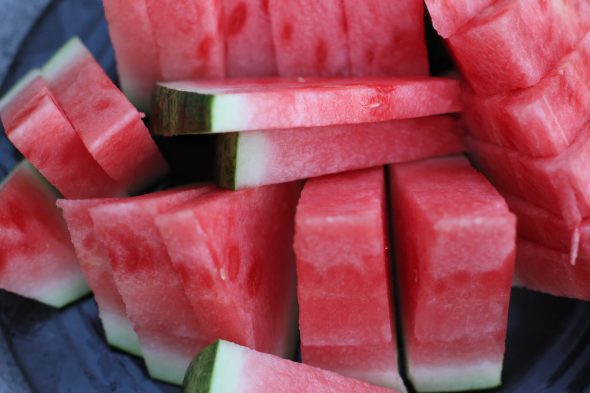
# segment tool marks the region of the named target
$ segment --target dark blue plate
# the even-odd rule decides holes
[[[62,392],[89,393],[96,392],[179,392],[179,388],[157,383],[150,379],[141,361],[112,349],[106,345],[94,301],[90,297],[64,310],[58,311],[28,300],[0,291],[0,393],[41,392],[45,393]],[[590,392],[590,303],[555,298],[515,288],[511,301],[506,354],[502,388],[493,391],[530,393],[543,392]],[[1,56],[0,61],[0,93],[4,93],[21,76],[31,68],[41,66],[66,39],[74,35],[80,36],[112,78],[116,78],[115,63],[100,0],[62,0],[52,2],[32,28],[12,62],[7,75],[3,75]],[[0,129],[0,179],[5,176],[20,158],[7,141],[4,132]],[[0,0],[0,24],[5,11]],[[2,30],[0,26],[0,52],[2,52]],[[33,0],[11,0],[25,3]],[[24,18],[19,26],[26,25]]]

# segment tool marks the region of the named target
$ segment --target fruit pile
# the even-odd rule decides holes
[[[590,189],[586,180],[590,91],[588,72],[590,7],[585,0],[481,0],[468,2],[425,0],[434,25],[455,58],[463,80],[428,76],[422,1],[203,0],[103,0],[122,90],[112,83],[79,38],[68,41],[41,70],[33,70],[0,100],[0,115],[8,138],[26,158],[0,186],[0,288],[61,308],[93,291],[108,344],[144,359],[149,374],[160,381],[183,385],[186,392],[330,391],[335,392],[437,391],[480,389],[500,386],[511,283],[560,296],[590,300],[588,261]],[[208,182],[165,186],[177,169],[166,160],[151,135],[170,140],[185,138],[207,150],[215,139],[214,170]],[[468,152],[494,186],[461,154]],[[291,362],[299,348],[303,364]]]

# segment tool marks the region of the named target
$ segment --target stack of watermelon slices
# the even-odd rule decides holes
[[[443,18],[461,14],[465,23],[450,34],[449,26],[439,26],[469,86],[465,88],[465,118],[470,130],[469,146],[474,159],[506,197],[519,220],[519,248],[516,268],[519,282],[527,287],[551,294],[589,300],[588,293],[583,284],[587,282],[584,227],[585,219],[590,216],[590,185],[587,174],[590,170],[590,135],[588,107],[590,103],[590,34],[588,30],[588,8],[583,1],[499,0],[474,13],[470,10],[442,9],[429,3],[441,24]]]

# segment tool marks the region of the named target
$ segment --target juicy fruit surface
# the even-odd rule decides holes
[[[31,298],[54,307],[61,307],[78,299],[89,292],[69,239],[68,231],[60,212],[55,206],[57,194],[27,162],[23,161],[13,171],[0,187],[0,288]]]
[[[382,166],[364,171],[350,172],[307,180],[297,209],[294,247],[297,258],[298,295],[302,361],[311,365],[361,379],[374,384],[392,387],[404,387],[397,370],[397,344],[395,336],[390,261],[387,253],[388,245],[384,173]]]
[[[451,36],[471,19],[497,0],[472,0],[468,1],[456,0],[425,0],[425,2],[432,20],[433,25],[436,30],[442,37],[447,38]]]

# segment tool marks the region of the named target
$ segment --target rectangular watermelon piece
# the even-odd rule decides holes
[[[444,38],[450,37],[475,16],[495,2],[497,0],[425,0],[426,5],[434,27],[438,33]]]
[[[389,235],[383,166],[359,171],[342,173],[307,180],[297,207],[294,245],[297,264],[297,295],[299,307],[299,324],[302,362],[313,366],[332,371],[377,385],[404,390],[404,385],[398,371],[398,358],[391,276],[391,262],[389,256]]]
[[[392,163],[402,162],[457,153],[465,151],[460,128],[456,120],[448,116],[436,116],[423,118],[351,125],[305,128],[289,130],[276,130],[221,134],[218,138],[216,161],[216,182],[224,188],[237,189],[272,184]]]
[[[146,2],[145,0],[103,0],[103,5],[108,26],[110,38],[115,52],[118,76],[122,90],[133,104],[138,107],[140,111],[148,113],[150,108],[151,96],[157,81],[163,79],[159,61],[159,55],[152,26],[148,16]]]
[[[79,265],[69,238],[68,230],[59,210],[55,205],[59,195],[27,161],[21,161],[0,184],[0,288],[54,307],[63,307],[88,294],[89,290]]]
[[[279,75],[292,77],[307,76],[346,76],[350,74],[350,62],[347,38],[347,23],[344,7],[343,0],[292,0],[287,2],[283,0],[268,0],[269,10],[278,71]]]
[[[229,80],[200,82],[196,81],[172,82],[159,84],[156,91],[152,122],[152,132],[164,135],[195,133],[207,133],[310,127],[342,124],[375,122],[389,120],[421,117],[460,111],[462,107],[460,96],[460,87],[457,81],[442,78],[410,77],[404,78],[358,78],[354,79],[322,78],[301,79],[297,80],[267,78],[262,80],[238,81]]]
[[[584,259],[578,259],[575,264],[571,263],[569,253],[556,250],[525,240],[519,240],[516,261],[516,278],[521,286],[533,290],[557,296],[586,300],[590,300],[590,260]]]
[[[590,105],[590,34],[587,34],[574,50],[566,56],[537,84],[531,87],[487,97],[477,96],[465,88],[466,112],[472,134],[480,139],[533,156],[546,156],[558,154],[572,144],[578,133],[590,119],[590,113],[587,109]]]
[[[115,201],[92,208],[90,212],[96,235],[107,251],[115,283],[125,305],[126,312],[139,338],[143,355],[149,372],[152,377],[170,383],[180,384],[190,360],[207,344],[199,334],[197,319],[188,299],[183,291],[181,279],[174,269],[167,253],[165,245],[154,222],[156,216],[200,196],[211,189],[207,187],[199,187],[151,194],[141,197]]]
[[[13,144],[40,173],[67,198],[80,198],[118,196],[125,195],[125,190],[107,174],[93,158],[55,100],[54,96],[38,70],[32,70],[0,101],[0,115],[8,138]]]
[[[61,108],[91,154],[108,175],[124,187],[130,193],[139,192],[164,176],[168,171],[168,165],[162,156],[142,121],[142,116],[121,91],[117,89],[81,41],[77,38],[72,38],[56,53],[44,67],[42,72]]]
[[[448,39],[447,42],[464,76],[474,91],[480,95],[490,95],[518,88],[525,88],[535,84],[567,53],[573,48],[586,32],[586,28],[571,1],[565,0],[499,0],[484,10]]]
[[[394,76],[429,75],[429,68],[424,29],[424,4],[422,0],[407,0],[393,1],[371,0],[360,1],[356,0],[344,0],[344,4],[351,69],[350,74],[356,76]]]
[[[184,381],[183,388],[183,393],[256,393],[266,391],[288,393],[315,392],[346,393],[395,393],[395,391],[375,386],[328,371],[323,370],[268,354],[260,352],[224,340],[220,340],[205,348],[191,364]]]
[[[484,176],[473,169],[464,157],[449,157],[390,166],[392,209],[396,247],[397,278],[399,282],[403,338],[408,376],[417,391],[445,391],[483,389],[500,385],[501,374],[506,335],[508,310],[514,267],[516,228],[516,219],[509,211],[505,202]]]
[[[160,67],[164,80],[178,80],[196,78],[213,78],[225,76],[225,44],[223,34],[221,0],[145,0],[147,7],[147,14],[152,27],[155,47],[159,55]]]
[[[127,316],[124,303],[115,283],[107,251],[98,238],[96,234],[89,209],[116,201],[116,199],[97,199],[75,200],[59,199],[56,204],[62,210],[80,266],[92,291],[99,310],[99,314],[105,334],[107,342],[114,347],[137,356],[141,356],[141,350],[139,340],[132,325]]]
[[[196,322],[195,333],[207,343],[223,338],[265,352],[285,357],[293,356],[296,343],[296,314],[295,266],[292,246],[295,210],[301,189],[299,182],[282,184],[235,192],[223,190],[215,190],[168,213],[156,217],[156,222],[166,246],[176,273],[181,278],[185,294],[193,308]]]
[[[270,76],[277,75],[277,68],[275,56],[275,52],[272,35],[268,0],[222,0],[224,20],[224,30],[226,50],[226,62],[227,76],[231,77],[256,76]]]

